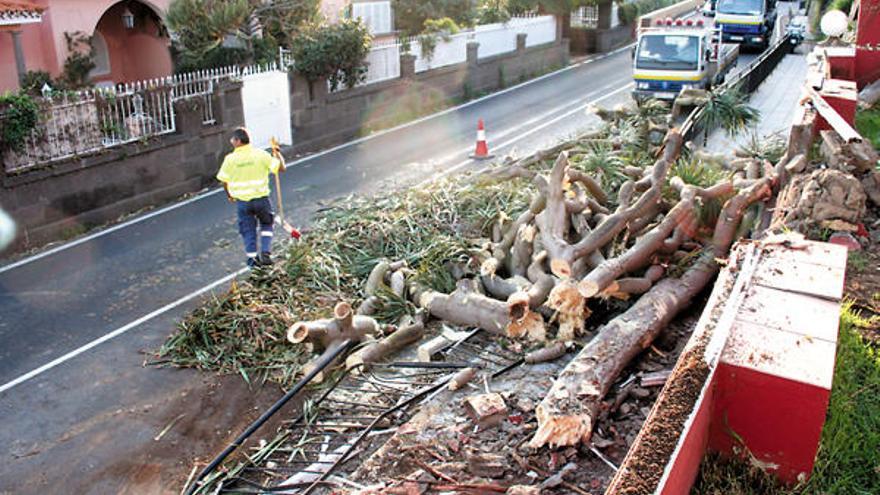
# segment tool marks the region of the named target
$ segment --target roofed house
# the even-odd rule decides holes
[[[79,34],[92,38],[94,49],[93,59],[95,67],[90,74],[93,81],[106,84],[147,79],[169,75],[172,71],[172,61],[169,49],[170,39],[161,17],[172,0],[0,0],[0,29],[6,33],[0,33],[0,91],[18,89],[20,79],[26,71],[40,70],[48,72],[54,77],[59,75],[69,54],[67,35]]]
[[[89,75],[96,85],[105,85],[163,77],[173,73],[173,64],[170,50],[171,39],[163,21],[171,0],[0,0],[0,92],[18,89],[21,77],[28,71],[46,71],[53,77],[60,76],[69,53],[67,35],[77,33],[91,38],[94,49],[93,60],[95,67]],[[343,16],[362,17],[375,37],[389,36],[393,31],[393,18],[390,0],[372,1],[350,0],[321,0],[321,12],[329,22],[335,22]]]

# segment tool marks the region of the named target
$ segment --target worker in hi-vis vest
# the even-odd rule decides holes
[[[248,267],[272,265],[271,252],[274,216],[269,198],[269,174],[283,172],[286,168],[282,159],[274,157],[265,151],[252,147],[247,129],[239,128],[233,131],[230,141],[235,150],[226,156],[216,177],[224,186],[229,201],[236,203],[239,231],[243,239]]]

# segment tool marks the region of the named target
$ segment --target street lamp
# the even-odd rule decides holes
[[[122,20],[123,24],[126,29],[134,29],[135,19],[134,15],[127,6],[122,13]]]
[[[821,30],[827,37],[840,37],[848,30],[848,16],[843,12],[839,10],[831,10],[821,17],[820,26]]]

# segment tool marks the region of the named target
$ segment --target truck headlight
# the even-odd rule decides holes
[[[753,39],[755,43],[759,43],[763,42],[763,38],[759,36],[754,38]]]
[[[681,89],[683,90],[687,90],[694,89],[695,85],[690,83],[685,83],[687,84],[682,84]]]
[[[649,83],[646,81],[641,81],[637,83],[637,89],[648,89],[649,87]]]

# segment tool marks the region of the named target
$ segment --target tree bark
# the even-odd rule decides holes
[[[349,339],[357,341],[363,340],[367,335],[378,333],[378,324],[373,318],[361,315],[354,315],[351,307],[348,303],[339,302],[334,309],[334,317],[330,319],[324,319],[305,322],[298,322],[289,328],[287,335],[288,340],[293,343],[300,343],[307,341],[319,344],[324,348],[330,348],[331,343]]]
[[[498,301],[475,292],[469,280],[462,280],[455,291],[450,294],[428,291],[422,292],[418,300],[418,305],[435,317],[454,324],[481,328],[495,334],[513,337],[528,335],[535,340],[543,340],[546,330],[543,319],[540,314],[532,312],[529,307],[530,299],[527,293],[519,292],[510,296],[507,302]]]
[[[423,317],[417,315],[416,321],[408,325],[403,326],[393,333],[375,342],[369,344],[352,354],[346,360],[346,368],[349,369],[359,365],[367,365],[378,362],[383,359],[407,346],[420,340],[425,334]]]

